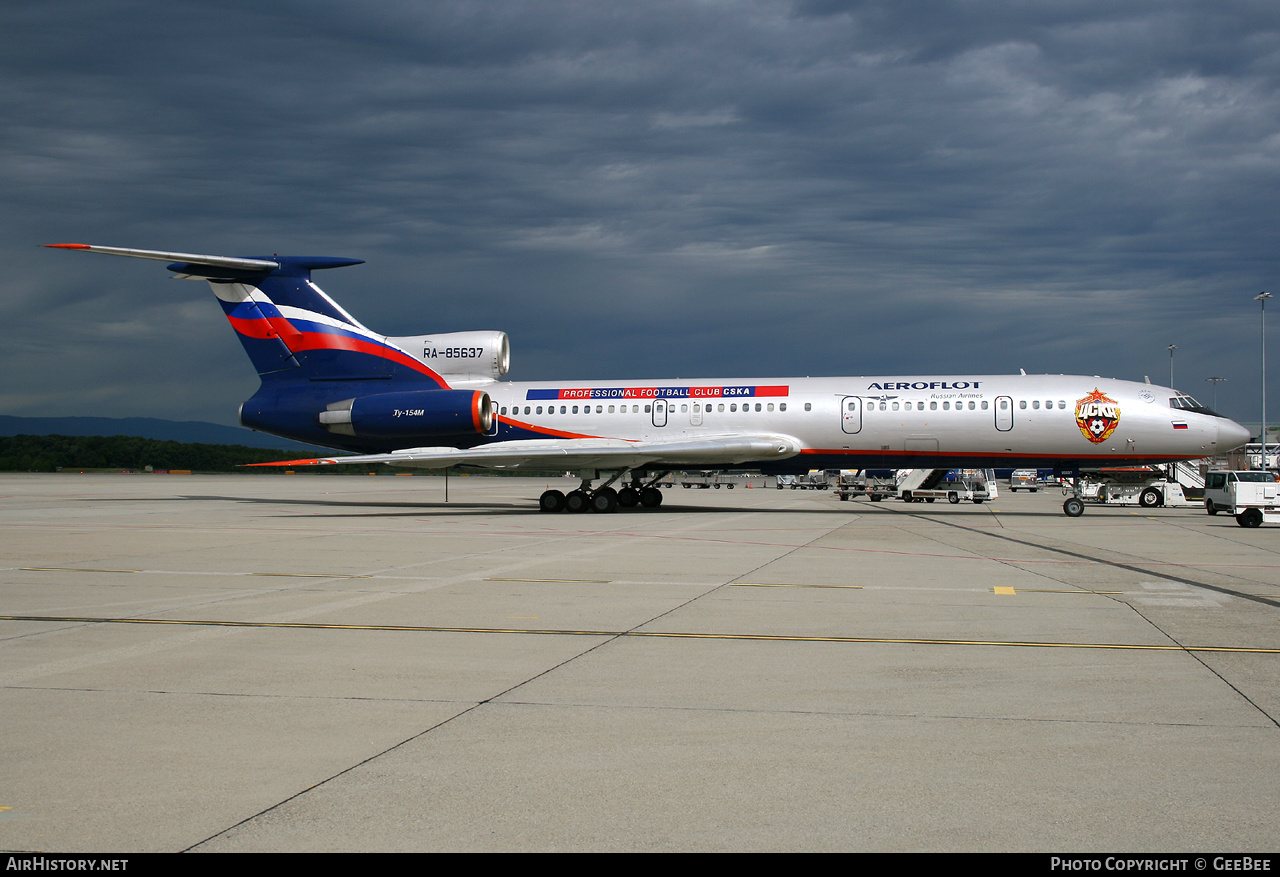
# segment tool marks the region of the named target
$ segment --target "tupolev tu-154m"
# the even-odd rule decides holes
[[[577,470],[582,486],[568,493],[547,489],[538,502],[544,512],[656,507],[663,499],[655,484],[666,472],[684,468],[757,470],[766,474],[803,473],[813,469],[978,468],[1050,468],[1062,476],[1105,466],[1148,465],[1205,457],[1243,445],[1250,437],[1246,429],[1169,387],[1096,377],[1055,375],[946,375],[522,382],[502,381],[510,362],[508,337],[499,330],[387,337],[366,328],[312,282],[312,271],[362,264],[362,260],[331,257],[230,257],[56,243],[56,248],[164,261],[179,278],[207,280],[261,379],[261,387],[240,409],[240,422],[248,428],[355,454],[286,462],[272,465],[369,464],[435,469],[463,466],[508,470]],[[1075,517],[1084,511],[1078,495],[1065,500],[1064,512]]]

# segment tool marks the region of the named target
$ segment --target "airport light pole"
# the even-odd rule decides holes
[[[1224,377],[1213,376],[1205,379],[1206,381],[1211,383],[1213,388],[1212,409],[1217,412],[1216,399],[1216,388],[1218,383],[1228,380]]]
[[[1169,351],[1170,357],[1170,366],[1169,371],[1170,375],[1169,382],[1169,386],[1172,390],[1174,384],[1173,357],[1174,352],[1178,346],[1170,344],[1166,349]]]
[[[1266,357],[1265,324],[1265,303],[1272,295],[1264,291],[1253,299],[1261,303],[1261,368],[1262,410],[1261,440],[1262,446],[1261,467],[1265,472],[1268,468],[1267,464],[1266,409],[1265,371]]]

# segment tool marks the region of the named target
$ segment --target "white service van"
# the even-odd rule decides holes
[[[1264,522],[1280,522],[1280,483],[1272,472],[1257,470],[1211,470],[1205,477],[1205,507],[1208,514],[1215,515],[1221,511],[1226,511],[1236,516],[1237,523],[1245,527],[1258,527]]]

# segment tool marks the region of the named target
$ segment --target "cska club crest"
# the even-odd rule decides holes
[[[1113,434],[1119,423],[1120,411],[1118,403],[1095,388],[1090,394],[1076,402],[1075,414],[1077,424],[1085,438],[1096,444],[1106,441]]]

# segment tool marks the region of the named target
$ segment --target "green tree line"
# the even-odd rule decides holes
[[[52,472],[58,469],[104,468],[141,470],[149,465],[155,469],[229,472],[244,464],[296,459],[305,456],[305,452],[273,450],[243,446],[163,441],[130,436],[107,436],[20,435],[0,438],[0,471]]]

